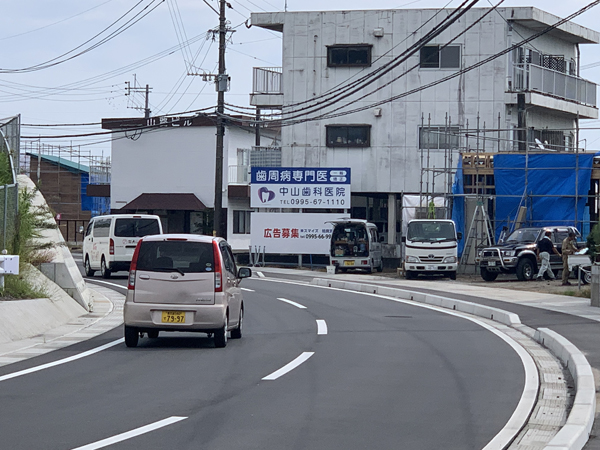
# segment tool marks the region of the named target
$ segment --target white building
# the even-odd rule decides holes
[[[201,115],[193,117],[168,117],[144,119],[103,119],[102,128],[113,130],[112,153],[111,208],[112,213],[146,213],[160,215],[165,232],[212,234],[215,187],[215,164],[216,134],[215,118]],[[234,250],[248,250],[250,242],[249,227],[249,190],[247,184],[247,165],[243,165],[244,159],[250,155],[255,141],[254,131],[250,125],[226,126],[224,142],[223,183],[223,208],[227,208],[227,237]],[[263,143],[271,144],[273,140],[263,135]]]
[[[314,119],[282,127],[282,165],[298,167],[350,167],[352,171],[352,216],[376,221],[382,231],[387,231],[389,223],[399,223],[402,194],[446,193],[452,178],[448,169],[456,165],[459,150],[512,151],[524,150],[526,143],[519,145],[517,139],[533,142],[535,137],[559,150],[573,150],[577,119],[597,119],[596,85],[579,77],[579,44],[599,43],[599,33],[569,22],[471,71],[461,71],[506,49],[557,22],[559,18],[533,7],[492,9],[486,8],[471,9],[461,18],[404,61],[399,60],[405,52],[435,26],[440,24],[453,10],[421,9],[309,12],[253,13],[251,25],[282,32],[282,68],[255,68],[251,104],[264,109],[282,108],[285,117]],[[393,62],[399,62],[395,68],[346,98],[339,99],[344,87]],[[481,142],[470,129],[494,129]],[[350,114],[327,118],[317,118],[329,112],[360,110]],[[417,90],[452,74],[459,75],[429,88]],[[397,244],[397,233],[388,233],[388,244]],[[337,98],[336,102],[328,106],[327,98]],[[410,95],[388,100],[414,90]],[[522,134],[514,130],[520,127],[527,132]],[[303,108],[319,105],[311,111]]]

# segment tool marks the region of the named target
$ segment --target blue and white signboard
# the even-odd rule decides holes
[[[309,209],[324,208],[349,209],[351,200],[351,183],[350,168],[309,168],[287,167],[252,167],[251,174],[251,208],[298,208]]]

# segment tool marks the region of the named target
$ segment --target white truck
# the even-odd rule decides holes
[[[457,253],[458,241],[462,238],[462,234],[456,232],[455,224],[452,220],[434,219],[417,219],[409,221],[406,236],[401,239],[405,244],[405,252],[403,264],[403,268],[406,279],[414,279],[420,274],[442,275],[455,280],[458,264],[458,257]]]

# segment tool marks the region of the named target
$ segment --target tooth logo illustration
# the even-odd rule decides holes
[[[275,193],[267,188],[265,187],[261,187],[258,192],[259,198],[262,203],[266,203],[274,199],[275,197]]]

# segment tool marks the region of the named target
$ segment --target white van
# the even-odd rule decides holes
[[[360,269],[369,273],[376,269],[380,273],[383,269],[382,246],[376,225],[365,220],[357,219],[344,219],[339,221],[332,221],[333,229],[330,250],[330,265],[335,266],[336,271],[340,271],[345,272],[349,269]]]
[[[86,276],[93,276],[96,270],[100,270],[103,278],[109,278],[112,272],[129,270],[134,251],[140,238],[149,235],[162,234],[162,225],[159,217],[154,215],[119,214],[121,215],[112,215],[98,216],[91,219],[85,232],[83,243],[83,259]]]

